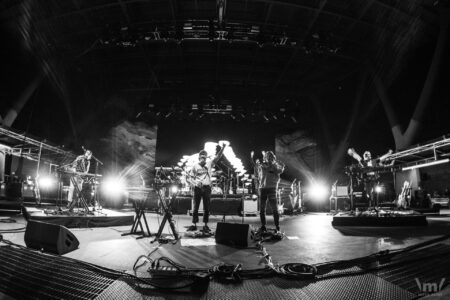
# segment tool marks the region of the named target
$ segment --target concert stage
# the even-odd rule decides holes
[[[122,226],[131,225],[133,222],[134,214],[115,211],[107,209],[98,210],[85,214],[75,208],[73,212],[70,212],[66,209],[62,210],[58,210],[58,207],[54,206],[39,207],[33,206],[23,206],[23,211],[24,217],[28,220],[35,220],[64,226],[70,228],[108,227],[113,226]]]
[[[373,212],[353,212],[339,213],[333,217],[332,226],[382,226],[426,226],[427,224],[426,216],[412,211],[398,211],[393,210],[389,211],[380,211],[379,213]]]

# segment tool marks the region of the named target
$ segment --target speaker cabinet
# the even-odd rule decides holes
[[[244,224],[230,223],[218,222],[216,228],[215,237],[216,243],[229,245],[236,246],[247,247],[249,243],[250,239],[250,224]]]
[[[78,248],[79,244],[78,240],[70,230],[65,227],[60,225],[30,220],[27,224],[25,235],[25,243],[27,247],[40,250],[42,249],[47,252],[61,255],[72,251]]]

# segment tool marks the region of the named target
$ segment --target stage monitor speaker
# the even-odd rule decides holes
[[[27,247],[40,250],[42,249],[47,252],[61,255],[72,251],[78,248],[79,244],[78,240],[70,230],[65,227],[60,225],[30,220],[27,224],[25,235],[25,243]]]
[[[349,193],[348,192],[348,186],[336,186],[336,196],[339,197],[348,197]]]
[[[219,222],[216,228],[215,237],[216,243],[229,245],[236,246],[247,247],[249,243],[250,239],[250,225],[248,224],[229,223]]]

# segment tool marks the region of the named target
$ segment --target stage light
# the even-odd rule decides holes
[[[44,189],[49,189],[53,187],[56,183],[56,182],[55,178],[47,176],[39,178],[39,186]]]
[[[377,193],[381,193],[383,191],[383,187],[379,185],[375,186],[375,192]]]
[[[102,191],[109,196],[116,196],[121,195],[124,193],[125,189],[125,185],[124,180],[116,177],[108,177],[103,180],[102,185]]]
[[[178,188],[175,184],[173,187],[172,185],[170,189],[172,194],[177,194],[178,192]]]
[[[325,199],[328,195],[329,190],[327,186],[324,184],[320,183],[316,183],[312,185],[311,185],[308,190],[309,196],[312,199],[317,200],[321,200]]]

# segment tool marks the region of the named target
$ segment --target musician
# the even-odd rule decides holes
[[[69,168],[71,172],[83,173],[86,174],[89,172],[90,164],[90,160],[92,156],[92,151],[88,150],[86,150],[84,154],[79,156],[70,164],[70,168]],[[74,180],[70,180],[70,184],[68,198],[69,206],[73,199],[73,195],[75,187],[73,181]],[[74,176],[73,177],[75,182],[77,186],[79,191],[81,192],[83,185],[83,179],[78,175]]]
[[[290,201],[294,211],[297,210],[301,210],[300,195],[300,182],[297,182],[297,178],[296,180],[295,178],[291,184],[291,190],[289,195]]]
[[[200,204],[203,198],[203,220],[204,224],[203,229],[204,232],[211,232],[207,224],[209,220],[209,210],[211,194],[211,185],[212,169],[222,155],[226,146],[224,143],[222,147],[218,146],[220,149],[212,160],[208,159],[207,151],[201,150],[199,153],[198,163],[193,166],[189,174],[189,181],[194,188],[194,207],[192,223],[193,223],[188,229],[188,231],[193,231],[197,230],[196,224],[199,220],[198,216],[198,212]]]
[[[256,171],[258,176],[260,203],[260,217],[261,225],[260,232],[266,232],[266,207],[268,201],[272,211],[277,232],[280,230],[279,221],[279,216],[277,204],[277,191],[280,178],[280,174],[284,171],[285,165],[281,162],[277,161],[275,155],[272,151],[263,152],[263,162],[254,161]],[[254,157],[254,153],[252,150],[251,154],[252,162]]]
[[[348,149],[348,154],[358,161],[359,165],[363,168],[372,168],[382,166],[386,166],[385,161],[388,156],[392,154],[392,150],[390,150],[385,154],[375,159],[372,159],[371,151],[365,151],[363,154],[363,158],[357,154],[353,148]],[[374,191],[374,186],[376,185],[376,181],[380,176],[374,172],[368,172],[363,174],[365,175],[362,179],[364,183],[363,197],[368,199],[369,201],[373,201],[374,199],[373,195]],[[391,164],[394,162],[392,160]]]

